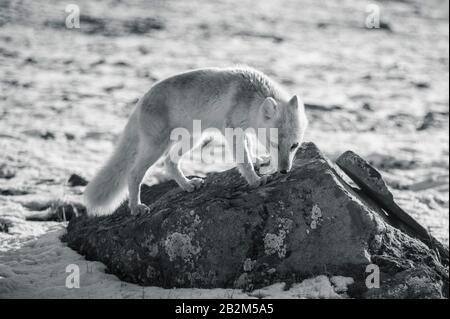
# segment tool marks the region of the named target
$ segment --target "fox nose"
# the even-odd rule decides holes
[[[280,173],[283,174],[287,174],[287,170],[281,170]]]

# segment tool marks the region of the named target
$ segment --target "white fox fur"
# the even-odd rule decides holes
[[[303,139],[304,132],[307,126],[307,121],[302,102],[295,95],[291,97],[277,84],[262,73],[250,68],[210,68],[190,71],[173,76],[157,83],[149,90],[137,104],[128,122],[113,154],[105,165],[88,185],[84,194],[88,215],[103,215],[112,213],[125,199],[128,191],[130,209],[133,214],[147,211],[147,207],[140,202],[140,185],[147,170],[161,157],[165,155],[165,165],[170,176],[185,190],[190,192],[201,186],[203,181],[199,178],[187,179],[180,168],[179,161],[173,162],[170,155],[176,143],[170,140],[170,132],[176,128],[184,128],[192,132],[193,128],[193,120],[201,120],[204,128],[217,128],[223,132],[226,127],[247,129],[278,128],[278,141],[270,141],[267,135],[263,144],[276,143],[278,151],[278,170],[285,174],[291,169],[294,156]],[[253,168],[250,139],[245,139],[244,153],[245,161],[237,164],[240,172],[251,186],[257,186],[267,182],[267,176],[258,176]],[[193,138],[191,145],[198,145],[201,140]]]
[[[127,184],[127,175],[130,167],[137,153],[137,149],[138,141],[136,128],[137,124],[137,117],[136,112],[133,112],[124,130],[112,155],[105,165],[100,170],[95,177],[87,186],[84,192],[84,196],[87,210],[89,214],[100,215],[109,214],[117,208],[127,196],[126,188]]]

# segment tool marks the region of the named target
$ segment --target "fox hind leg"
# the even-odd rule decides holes
[[[140,213],[147,212],[148,210],[147,206],[141,203],[140,194],[140,189],[141,183],[147,171],[161,156],[164,151],[164,146],[148,145],[140,146],[140,148],[136,160],[128,176],[129,204],[130,209],[132,214],[136,215]]]
[[[190,150],[179,148],[181,141],[173,144],[166,157],[164,161],[165,166],[170,177],[175,180],[178,185],[184,190],[188,192],[191,192],[199,188],[203,185],[204,181],[202,178],[194,178],[188,179],[182,171],[180,165],[181,158]],[[196,148],[200,144],[202,140],[200,139],[191,139],[191,145],[193,145],[192,149]]]

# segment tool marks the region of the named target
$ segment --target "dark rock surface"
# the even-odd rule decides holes
[[[73,174],[69,177],[68,181],[68,185],[73,187],[80,186],[86,186],[88,183],[88,181],[83,177],[77,174]]]
[[[16,176],[16,171],[12,168],[3,163],[4,164],[0,164],[0,178],[5,179],[10,179]]]
[[[0,220],[0,232],[8,233],[9,231],[10,226],[11,228],[11,222],[8,221],[2,218]]]
[[[350,296],[374,298],[422,296],[434,298],[448,295],[448,268],[441,263],[436,253],[422,242],[391,226],[385,213],[367,196],[344,181],[343,172],[326,158],[312,143],[306,143],[298,152],[292,173],[276,177],[265,186],[254,189],[249,188],[236,169],[208,175],[204,187],[193,193],[184,193],[173,181],[142,189],[142,200],[151,208],[151,215],[130,216],[125,203],[111,216],[91,218],[76,218],[70,222],[64,241],[87,258],[104,262],[109,271],[124,280],[141,284],[168,287],[235,287],[250,289],[280,281],[297,282],[305,278],[321,274],[351,276],[356,281],[350,292]],[[370,291],[365,285],[366,266],[373,263],[380,267],[382,288]],[[401,281],[403,277],[418,279],[407,285]]]

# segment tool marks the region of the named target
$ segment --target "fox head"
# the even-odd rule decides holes
[[[308,125],[308,121],[306,116],[303,102],[295,95],[287,102],[277,101],[271,97],[267,97],[260,106],[259,118],[262,123],[262,126],[270,131],[270,128],[277,128],[277,134],[266,134],[266,139],[265,144],[271,151],[271,155],[273,163],[279,172],[285,174],[291,170],[293,162],[296,152],[302,143],[305,131]]]

